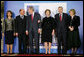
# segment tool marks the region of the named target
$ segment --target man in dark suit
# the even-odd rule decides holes
[[[24,9],[20,9],[19,13],[20,11],[20,15],[16,17],[15,22],[15,27],[16,35],[19,39],[19,53],[21,54],[23,53],[21,52],[26,53],[26,39],[25,41],[26,37],[26,32],[25,34],[26,28],[26,16],[24,15],[25,13]],[[23,51],[22,48],[22,42],[23,44]]]
[[[62,47],[63,45],[62,50],[63,48],[62,53],[65,54],[66,54],[66,43],[67,31],[67,26],[68,28],[67,23],[68,15],[65,13],[63,13],[63,9],[60,5],[60,7],[58,7],[58,11],[59,13],[55,15],[55,20],[57,25],[56,32],[57,30],[58,43],[58,54],[61,54],[61,44],[63,44]]]
[[[30,54],[34,53],[33,50],[34,52],[33,45],[33,39],[35,39],[35,43],[36,51],[35,49],[36,54],[39,54],[39,42],[38,33],[40,33],[41,23],[40,25],[41,19],[40,14],[36,13],[35,11],[34,13],[34,9],[31,5],[28,9],[29,15],[27,19],[27,20],[26,24],[27,22],[26,27],[26,35],[29,35],[29,42],[30,50]]]

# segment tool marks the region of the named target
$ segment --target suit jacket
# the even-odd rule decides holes
[[[32,29],[33,27],[34,31],[36,31],[37,33],[38,28],[41,28],[41,18],[40,14],[36,13],[34,13],[33,20],[33,21],[32,23],[31,16],[32,15],[27,16],[26,26],[26,30],[28,30],[30,32]],[[37,22],[40,21],[40,23]]]
[[[15,31],[20,34],[20,33],[24,33],[26,30],[26,16],[24,16],[23,20],[20,16],[20,15],[16,17],[15,22]]]
[[[3,21],[2,32],[8,31],[10,29],[10,27],[14,33],[15,31],[15,24],[14,26],[15,22],[14,24],[14,19],[11,20],[11,24],[12,24],[9,28],[8,26],[10,23],[9,24],[7,20],[9,19],[6,19]],[[11,27],[12,27],[13,28],[11,28]]]
[[[56,28],[57,31],[62,29],[63,30],[67,31],[68,29],[68,14],[64,13],[63,13],[62,17],[62,21],[60,23],[60,20],[59,13],[55,15],[55,19],[57,27]],[[62,26],[62,27],[61,28],[61,26]]]
[[[69,18],[69,22],[68,27],[71,26],[75,27],[74,28],[74,32],[76,30],[78,30],[78,26],[80,26],[80,17],[75,15],[72,20],[70,15]]]

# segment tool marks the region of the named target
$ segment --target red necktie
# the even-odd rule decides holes
[[[60,13],[60,21],[62,21],[62,17]]]
[[[31,15],[32,23],[33,21],[33,15]]]

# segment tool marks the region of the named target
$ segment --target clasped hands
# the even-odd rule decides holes
[[[73,26],[69,26],[70,31],[73,31],[74,29],[74,27]]]

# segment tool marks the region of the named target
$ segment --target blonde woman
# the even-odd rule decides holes
[[[71,9],[69,12],[70,16],[69,17],[69,24],[68,29],[69,27],[68,37],[69,35],[68,40],[68,49],[69,47],[72,51],[72,54],[76,54],[78,46],[79,48],[81,44],[79,35],[79,31],[78,27],[80,26],[80,17],[75,15],[76,13],[75,9]]]

